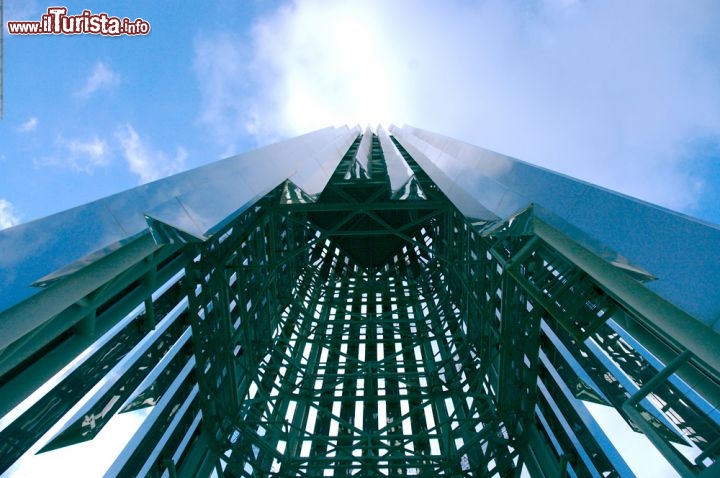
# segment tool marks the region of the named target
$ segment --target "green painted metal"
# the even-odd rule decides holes
[[[442,476],[491,476],[521,469],[526,459],[534,468],[574,469],[576,473],[626,477],[630,472],[607,438],[589,427],[577,405],[578,385],[594,401],[618,407],[629,393],[611,374],[630,373],[641,382],[650,365],[629,369],[625,357],[643,358],[629,348],[613,349],[609,338],[616,335],[607,324],[608,319],[628,321],[629,307],[614,294],[618,282],[598,280],[557,251],[557,237],[536,217],[528,231],[509,226],[483,236],[483,224],[472,224],[453,207],[405,151],[400,149],[425,194],[423,200],[391,201],[376,141],[372,143],[369,174],[352,174],[357,140],[316,202],[280,205],[272,198],[256,212],[244,235],[233,225],[234,241],[207,243],[194,250],[196,275],[207,283],[195,299],[201,312],[193,323],[194,331],[208,326],[209,374],[213,379],[206,406],[224,420],[212,426],[226,472],[233,476],[344,476],[355,474],[384,476],[438,474]],[[646,418],[664,443],[683,442],[673,425],[650,415]],[[611,372],[584,347],[591,339],[612,356],[618,369]],[[673,410],[700,427],[707,438],[717,435],[717,425],[700,426],[698,408],[688,404],[685,411]],[[284,243],[275,236],[280,232],[307,239]],[[584,375],[594,384],[592,388],[572,370],[587,363]],[[280,298],[273,286],[288,284],[291,292]],[[229,294],[216,292],[232,283],[245,285]],[[538,429],[554,446],[538,445]],[[616,271],[613,265],[600,261],[598,269]],[[218,250],[232,251],[226,262]],[[645,429],[626,417],[636,430]],[[256,324],[265,324],[260,338]],[[569,357],[586,357],[570,364]],[[235,357],[226,353],[234,345]],[[220,379],[212,371],[223,370]]]
[[[505,220],[491,221],[465,217],[394,137],[391,145],[367,131],[353,142],[322,192],[311,196],[288,179],[202,240],[158,246],[146,234],[93,265],[61,279],[7,313],[32,312],[38,341],[22,331],[1,354],[2,387],[17,401],[29,390],[12,384],[48,377],[41,369],[55,356],[66,361],[79,349],[70,342],[90,343],[102,333],[104,341],[50,391],[0,432],[0,472],[6,469],[113,368],[118,381],[96,391],[70,423],[44,446],[48,449],[92,439],[115,413],[151,406],[150,415],[109,471],[118,475],[279,477],[360,476],[519,476],[524,468],[534,476],[633,476],[630,470],[584,406],[583,400],[614,407],[633,429],[646,434],[685,476],[706,476],[718,462],[719,454],[717,335],[651,292],[633,275],[596,255],[537,215],[533,206]],[[383,148],[397,147],[392,161],[405,161],[410,171],[405,189],[393,191]],[[184,238],[168,225],[158,225],[166,237]],[[696,450],[694,459],[678,452],[691,442]]]
[[[317,203],[283,207],[268,205],[233,243],[228,235],[193,252],[195,275],[207,284],[191,302],[199,312],[192,326],[208,338],[206,374],[212,378],[205,408],[224,419],[213,425],[227,471],[237,476],[345,476],[350,474],[484,476],[521,468],[524,436],[534,414],[537,352],[542,308],[527,313],[528,294],[507,274],[496,274],[497,264],[485,250],[489,246],[422,173],[417,180],[428,190],[429,200],[389,204],[387,184],[372,165],[380,157],[375,149],[369,179],[346,179],[344,171],[354,152],[352,148]],[[293,285],[290,302],[272,300],[272,285],[282,281],[266,274],[279,269],[263,246],[298,258],[289,242],[282,247],[274,236],[280,222],[287,233],[314,238],[293,245],[306,250],[310,262],[295,264],[296,276],[282,279]],[[373,260],[363,260],[365,268],[354,261],[379,239],[391,237],[394,255],[380,268]],[[249,302],[264,304],[265,321],[273,332],[270,344],[259,339],[253,326],[261,312]],[[470,281],[491,281],[483,287],[501,291],[502,300],[481,296],[482,287],[469,287]],[[403,219],[395,228],[379,211],[402,211]],[[231,284],[242,284],[244,289],[229,297],[217,291]],[[341,239],[350,234],[373,240],[349,244]],[[532,240],[516,258],[517,263],[531,251]],[[234,251],[225,264],[218,250]],[[254,276],[264,271],[262,283],[253,288]],[[456,241],[464,235],[470,236],[460,248]],[[236,357],[225,358],[233,344]],[[271,322],[276,313],[282,318],[280,323]],[[224,330],[218,343],[218,323]],[[242,299],[253,297],[244,308]],[[502,320],[488,321],[497,313]],[[223,370],[219,379],[212,370]]]

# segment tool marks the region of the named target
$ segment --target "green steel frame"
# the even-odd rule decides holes
[[[397,141],[393,142],[413,173],[401,198],[391,187],[381,146],[373,136],[367,170],[356,161],[360,138],[356,138],[320,196],[313,199],[287,180],[204,241],[158,247],[146,235],[66,283],[67,290],[88,290],[72,303],[45,308],[45,326],[1,352],[2,388],[9,409],[58,369],[102,333],[86,361],[67,373],[57,386],[0,430],[0,471],[6,470],[80,400],[111,369],[120,377],[97,392],[43,451],[92,439],[115,414],[152,405],[153,411],[109,472],[116,475],[280,477],[315,476],[519,476],[524,467],[534,476],[629,476],[633,474],[584,406],[582,400],[614,407],[633,429],[646,435],[682,476],[714,476],[720,453],[720,385],[716,335],[708,337],[703,325],[648,290],[636,278],[585,249],[536,213],[534,206],[505,221],[487,222],[464,217]],[[682,453],[691,443],[696,451],[692,460]]]

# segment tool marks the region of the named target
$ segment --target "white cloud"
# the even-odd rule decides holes
[[[76,138],[70,139],[60,136],[56,140],[57,149],[52,155],[39,158],[34,161],[35,165],[40,167],[49,166],[63,167],[72,169],[78,172],[90,174],[97,168],[108,166],[110,162],[109,149],[106,141],[95,136],[85,139],[80,139]]]
[[[102,166],[106,165],[108,161],[107,154],[107,145],[104,140],[95,137],[89,140],[83,141],[74,139],[61,141],[62,145],[71,153],[73,157],[79,158],[83,158],[84,168],[93,168],[97,166]]]
[[[20,217],[18,213],[12,203],[5,199],[0,198],[0,229],[4,229],[16,225],[20,223]]]
[[[102,61],[98,61],[93,67],[91,72],[85,80],[82,86],[76,91],[76,95],[86,99],[99,90],[104,89],[112,89],[120,84],[120,75],[114,71]]]
[[[32,132],[35,131],[39,123],[39,121],[37,117],[32,117],[23,123],[18,127],[18,131],[22,133]]]
[[[109,165],[108,147],[106,142],[94,136],[93,138],[86,140],[73,139],[69,140],[59,139],[60,144],[68,153],[65,157],[65,163],[77,171],[82,172],[91,173],[95,168]]]
[[[253,80],[251,76],[247,75],[248,51],[236,37],[228,33],[222,33],[209,37],[203,37],[196,41],[194,66],[200,82],[203,105],[200,120],[210,127],[218,142],[231,150],[244,131],[253,131],[253,118],[252,105],[248,98],[253,90],[257,90],[258,86],[252,84]]]
[[[139,176],[140,183],[146,183],[184,170],[188,152],[183,148],[178,146],[175,156],[171,158],[161,151],[155,150],[142,141],[132,125],[128,124],[117,129],[115,136],[122,149],[130,171]]]
[[[378,122],[408,123],[447,134],[626,193],[682,210],[692,209],[704,183],[686,159],[694,154],[693,142],[720,136],[720,48],[720,11],[713,0],[698,0],[691,9],[671,1],[652,2],[539,0],[528,2],[398,1],[330,2],[326,0],[300,0],[267,14],[255,24],[250,43],[228,31],[206,36],[196,42],[195,67],[203,98],[201,117],[224,144],[250,134],[263,142],[332,124]]]

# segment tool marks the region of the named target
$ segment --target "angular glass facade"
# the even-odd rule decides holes
[[[720,243],[719,228],[433,133],[405,126],[390,131],[329,128],[172,177],[1,233],[0,245],[10,252],[0,278],[7,289],[1,314],[0,390],[5,414],[61,369],[51,385],[0,421],[0,471],[8,470],[25,453],[43,452],[91,440],[117,415],[144,408],[149,412],[107,473],[120,476],[469,476],[584,476],[632,476],[631,470],[584,403],[613,408],[635,432],[644,434],[683,476],[714,476],[720,451],[719,304],[711,284],[720,259],[706,254]]]

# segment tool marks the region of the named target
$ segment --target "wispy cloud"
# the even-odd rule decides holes
[[[39,123],[39,121],[37,117],[32,117],[23,123],[18,127],[18,131],[22,133],[26,133],[35,131]]]
[[[96,169],[100,167],[104,167],[110,165],[110,151],[106,141],[96,136],[84,139],[74,138],[69,139],[59,135],[56,141],[56,151],[50,155],[35,159],[35,165],[40,167],[51,166],[69,168],[79,172],[90,174]]]
[[[4,229],[16,225],[20,223],[20,216],[11,202],[3,198],[0,198],[0,229]]]
[[[102,61],[98,61],[93,67],[83,84],[76,92],[76,95],[83,98],[88,98],[98,91],[105,89],[111,89],[119,85],[121,80],[119,74],[114,71]]]
[[[720,11],[713,0],[697,0],[690,9],[669,0],[654,2],[539,0],[526,2],[402,1],[331,2],[319,0],[298,0],[267,15],[256,23],[250,41],[225,31],[196,41],[195,66],[203,97],[202,118],[221,140],[239,132],[262,139],[289,136],[331,124],[377,122],[408,123],[438,131],[648,200],[682,210],[691,210],[704,186],[703,179],[686,160],[697,153],[691,145],[698,139],[720,137],[720,36]]]
[[[89,169],[108,164],[108,148],[106,142],[96,137],[86,141],[74,139],[72,140],[61,140],[61,144],[71,153],[71,158],[77,158],[81,160],[75,164],[79,169]]]
[[[121,147],[130,171],[138,176],[141,183],[145,183],[182,171],[185,167],[185,162],[188,155],[184,148],[178,147],[174,157],[170,157],[163,152],[152,148],[145,143],[129,123],[116,130],[115,137]]]
[[[253,91],[262,92],[253,75],[248,75],[247,67],[250,51],[244,43],[231,33],[220,33],[212,36],[202,36],[195,42],[194,68],[198,77],[202,99],[202,108],[200,120],[209,127],[216,140],[225,147],[232,149],[242,136],[250,132],[256,134],[256,115],[253,109],[256,103],[250,99]]]

